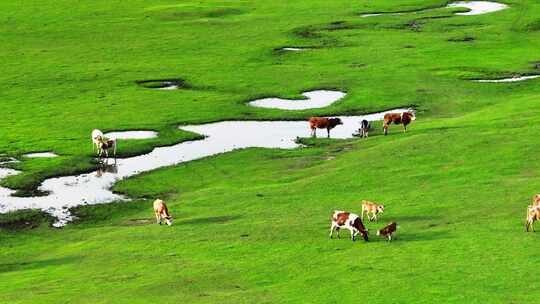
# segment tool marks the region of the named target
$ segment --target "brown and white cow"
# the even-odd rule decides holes
[[[343,123],[340,118],[333,118],[315,117],[311,117],[309,120],[309,124],[311,131],[311,133],[312,137],[316,137],[316,129],[327,129],[327,136],[329,139],[330,135],[330,130],[337,126],[338,125],[342,125]]]
[[[365,200],[363,200],[362,203],[362,211],[361,216],[362,214],[362,220],[364,220],[364,215],[367,215],[369,220],[374,221],[372,220],[378,221],[378,219],[377,215],[384,212],[384,205],[380,204],[379,204]],[[372,216],[370,218],[370,212]]]
[[[351,233],[351,240],[355,242],[355,238],[359,233],[367,243],[368,240],[368,231],[363,224],[360,217],[356,214],[343,211],[334,211],[331,217],[332,221],[330,231],[330,238],[332,238],[334,230],[337,230],[337,235],[340,239],[339,230],[342,228],[348,229]]]
[[[377,231],[377,235],[379,236],[383,236],[389,239],[387,240],[391,242],[393,233],[396,232],[397,228],[397,223],[395,222],[391,222],[391,223],[381,229]]]
[[[384,115],[384,122],[383,127],[384,135],[388,135],[388,129],[390,124],[394,123],[395,124],[402,124],[404,129],[404,132],[406,132],[407,126],[412,121],[416,120],[416,117],[413,111],[407,111],[409,112],[395,113],[388,113]]]
[[[116,139],[111,139],[104,137],[100,137],[99,141],[98,142],[98,157],[102,157],[104,153],[107,159],[109,156],[109,150],[113,149],[112,150],[114,158],[116,159],[117,141]]]
[[[156,218],[157,224],[161,225],[162,224],[162,220],[164,219],[167,225],[171,226],[172,224],[172,217],[169,212],[167,206],[164,201],[160,199],[156,199],[153,204],[154,211]]]

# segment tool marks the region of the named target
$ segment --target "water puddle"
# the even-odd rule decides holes
[[[281,48],[281,50],[285,51],[289,51],[298,52],[309,50],[306,48],[290,47],[283,47],[285,48]]]
[[[508,8],[508,5],[501,3],[494,2],[488,1],[460,1],[456,2],[452,2],[445,6],[445,8],[451,8],[462,7],[467,8],[471,11],[465,12],[460,12],[454,14],[458,15],[477,15],[489,13],[501,10]],[[362,17],[370,17],[384,15],[401,15],[411,13],[420,13],[430,11],[437,9],[438,8],[429,8],[427,9],[419,10],[415,11],[403,12],[396,12],[394,13],[390,12],[372,13],[368,13],[360,15]]]
[[[105,166],[91,173],[46,179],[37,190],[49,194],[45,196],[33,197],[15,197],[11,195],[16,191],[6,188],[0,187],[0,213],[25,209],[40,209],[58,218],[54,226],[61,227],[73,219],[68,208],[89,204],[101,204],[127,199],[109,190],[115,183],[123,179],[160,168],[240,149],[256,147],[265,148],[293,149],[301,146],[295,141],[299,137],[310,137],[310,132],[307,121],[225,121],[207,124],[179,126],[180,129],[206,135],[204,139],[180,143],[172,146],[158,147],[148,154],[117,160],[116,165]],[[385,113],[407,111],[407,109],[396,109],[390,111],[360,116],[340,116],[343,124],[332,130],[331,137],[343,139],[352,138],[354,133],[358,130],[360,121],[366,119],[370,121],[381,120]],[[18,171],[0,167],[0,178],[19,173]]]
[[[23,155],[24,157],[31,158],[50,158],[57,157],[58,155],[52,152],[37,152],[35,153],[28,153]]]
[[[156,138],[158,135],[158,133],[154,131],[119,131],[115,132],[111,132],[104,134],[106,137],[114,139],[147,139]]]
[[[508,5],[501,3],[486,1],[472,1],[468,2],[464,1],[460,1],[458,2],[454,2],[447,5],[446,7],[452,8],[453,7],[464,7],[470,9],[468,12],[456,13],[456,15],[477,15],[489,13],[501,10],[508,8]]]
[[[531,75],[527,76],[519,76],[507,78],[497,79],[486,79],[472,80],[476,82],[489,83],[495,83],[514,82],[522,81],[526,80],[538,78],[540,77],[540,75]]]
[[[250,105],[256,107],[281,109],[286,110],[301,110],[326,107],[341,99],[346,96],[346,93],[338,91],[322,90],[303,92],[302,95],[306,97],[306,99],[295,100],[276,98],[267,98],[255,100],[248,103]]]
[[[187,88],[189,87],[187,83],[182,79],[158,79],[154,80],[140,80],[136,81],[137,84],[145,88],[163,90],[174,90],[182,88]]]

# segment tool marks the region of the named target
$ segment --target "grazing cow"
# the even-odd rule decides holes
[[[337,126],[337,125],[341,125],[343,124],[340,118],[334,118],[314,117],[310,117],[309,122],[310,127],[312,134],[311,132],[312,137],[316,137],[316,129],[327,129],[327,136],[329,139],[330,135],[330,130]]]
[[[164,201],[160,199],[156,199],[153,204],[154,212],[156,217],[157,223],[157,224],[161,225],[162,224],[162,220],[164,219],[167,225],[171,226],[172,224],[172,217],[169,213],[167,206]]]
[[[331,217],[332,221],[330,231],[330,238],[332,238],[334,230],[337,230],[337,235],[340,239],[339,232],[340,228],[344,228],[350,230],[351,234],[351,240],[355,242],[355,237],[360,233],[365,241],[368,242],[368,231],[363,224],[359,216],[355,214],[347,212],[341,211],[334,211]]]
[[[361,121],[361,126],[359,130],[360,136],[362,138],[367,138],[369,133],[370,125],[369,121],[368,121],[364,119],[364,120]]]
[[[96,129],[95,128],[92,132],[91,137],[93,145],[93,151],[99,150],[99,143],[104,136],[102,132],[100,130]]]
[[[396,222],[392,222],[383,228],[377,231],[377,235],[380,236],[387,237],[389,242],[390,241],[392,240],[392,235],[397,229],[397,224]]]
[[[372,220],[378,221],[377,215],[384,212],[384,205],[380,204],[376,204],[376,203],[365,200],[363,200],[362,203],[362,211],[361,216],[362,214],[362,220],[364,219],[364,215],[367,215],[369,220],[374,221]],[[370,214],[371,212],[372,216],[370,217],[369,213]]]
[[[529,228],[532,228],[532,231],[535,232],[534,226],[534,222],[540,220],[540,206],[533,206],[529,205],[527,208],[527,212],[526,223],[525,227],[527,232],[529,231]]]
[[[404,129],[404,132],[406,132],[407,125],[411,123],[411,121],[417,120],[414,111],[407,111],[409,112],[395,113],[388,113],[384,115],[384,123],[383,125],[384,135],[388,135],[388,129],[390,124],[394,123],[395,124],[402,124]]]
[[[107,159],[109,156],[108,150],[111,149],[113,150],[113,155],[116,160],[117,140],[115,139],[109,139],[105,137],[101,137],[98,144],[98,155],[100,158],[104,152],[106,156]]]

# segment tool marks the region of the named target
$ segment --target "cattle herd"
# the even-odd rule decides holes
[[[364,217],[367,216],[368,220],[377,222],[380,214],[384,213],[384,205],[364,200],[363,199],[361,209],[361,216],[350,212],[337,210],[332,213],[331,218],[330,237],[331,239],[336,231],[338,239],[340,229],[344,228],[350,231],[351,239],[354,242],[359,233],[366,242],[369,240],[368,230],[363,223]],[[100,130],[95,129],[91,134],[93,146],[97,151],[98,157],[102,157],[104,153],[107,158],[110,149],[116,158],[117,140],[107,138]],[[404,133],[407,129],[407,125],[416,119],[414,111],[409,111],[398,113],[385,113],[383,120],[383,133],[387,136],[389,127],[392,123],[397,124],[402,124]],[[309,120],[309,126],[311,130],[311,136],[316,137],[316,129],[326,129],[328,139],[330,136],[330,130],[343,123],[340,118],[312,117]],[[527,206],[526,222],[525,227],[527,232],[530,228],[534,233],[534,221],[540,221],[540,194],[536,194],[533,198],[531,205]],[[153,202],[154,213],[157,224],[161,225],[164,220],[167,225],[172,225],[172,219],[167,206],[163,200],[158,199]],[[392,222],[377,231],[376,235],[384,237],[391,241],[398,227],[396,222]],[[369,121],[365,120],[360,121],[359,135],[363,138],[367,138],[371,127]]]

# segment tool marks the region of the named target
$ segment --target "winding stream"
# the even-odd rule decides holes
[[[54,226],[60,227],[72,220],[69,208],[87,204],[101,204],[128,199],[111,191],[112,186],[120,180],[157,169],[240,149],[256,147],[265,148],[293,149],[301,146],[296,141],[297,137],[310,137],[310,132],[307,121],[226,121],[207,124],[179,126],[180,129],[205,135],[205,139],[185,142],[166,147],[158,147],[148,154],[118,160],[113,170],[98,170],[91,173],[46,179],[38,188],[49,195],[36,197],[15,197],[11,195],[16,191],[6,188],[0,187],[0,213],[4,213],[24,209],[40,209],[54,216],[57,220]],[[370,121],[381,120],[385,113],[407,111],[407,109],[397,109],[389,111],[361,116],[341,116],[344,125],[337,126],[331,133],[332,138],[338,138],[342,139],[351,138],[358,128],[361,120],[366,119]],[[0,178],[19,173],[18,171],[0,167]]]

